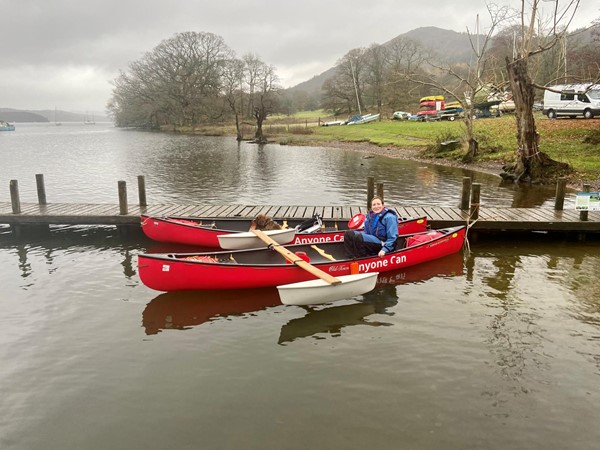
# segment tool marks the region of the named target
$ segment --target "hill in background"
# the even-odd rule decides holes
[[[381,45],[388,46],[395,41],[401,39],[409,39],[420,43],[425,49],[429,49],[438,55],[443,55],[445,63],[469,63],[472,56],[472,49],[468,34],[431,26],[429,27],[421,27],[400,35]],[[314,77],[309,80],[301,83],[288,89],[289,92],[302,91],[312,95],[321,93],[321,89],[326,80],[335,76],[336,70],[335,66]]]
[[[92,113],[79,113],[57,110],[22,110],[7,108],[0,108],[0,120],[6,121],[11,123],[46,122],[83,122],[87,120],[91,120],[99,122],[104,122],[111,120],[103,114]]]

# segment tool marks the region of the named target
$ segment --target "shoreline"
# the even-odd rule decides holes
[[[456,161],[440,158],[434,158],[426,157],[422,155],[423,150],[417,149],[404,149],[393,147],[383,147],[367,142],[354,142],[333,141],[329,142],[315,142],[308,145],[312,146],[328,148],[334,148],[349,151],[355,151],[360,152],[397,159],[402,159],[427,163],[449,167],[462,168],[498,176],[499,180],[501,178],[499,174],[502,170],[503,163],[499,162],[495,162],[475,163],[467,164]],[[306,145],[291,142],[285,145]]]
[[[367,142],[324,141],[307,144],[303,143],[288,142],[284,145],[312,146],[316,147],[333,148],[349,151],[354,151],[397,159],[402,159],[415,161],[448,167],[461,168],[484,173],[497,176],[501,180],[500,174],[505,163],[496,161],[477,162],[468,164],[442,158],[434,158],[422,156],[423,150],[419,149],[404,149],[393,147],[383,147]],[[583,186],[583,181],[577,181],[567,180],[567,188],[575,190],[582,190]],[[600,181],[590,184],[593,191],[600,190]],[[272,143],[282,143],[273,139]]]

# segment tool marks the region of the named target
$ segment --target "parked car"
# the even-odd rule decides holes
[[[439,112],[437,116],[441,120],[455,121],[458,118],[462,117],[463,109],[461,108],[453,108],[449,109],[446,109]]]
[[[408,120],[408,119],[411,114],[407,112],[401,111],[397,111],[393,113],[392,119],[395,120]]]
[[[574,84],[570,85],[558,85],[550,87],[557,92],[547,90],[544,92],[543,113],[551,119],[555,119],[559,116],[567,116],[571,118],[575,118],[579,116],[589,119],[600,115],[600,85],[582,84]]]

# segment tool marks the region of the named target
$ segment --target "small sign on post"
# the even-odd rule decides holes
[[[581,211],[600,211],[600,192],[579,192],[576,194],[575,209]]]

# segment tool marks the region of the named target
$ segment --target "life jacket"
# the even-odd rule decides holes
[[[365,232],[375,236],[382,241],[387,240],[387,229],[383,223],[383,219],[388,213],[396,216],[396,223],[398,219],[397,213],[393,210],[386,208],[380,213],[377,215],[369,213],[367,222],[365,220]]]

